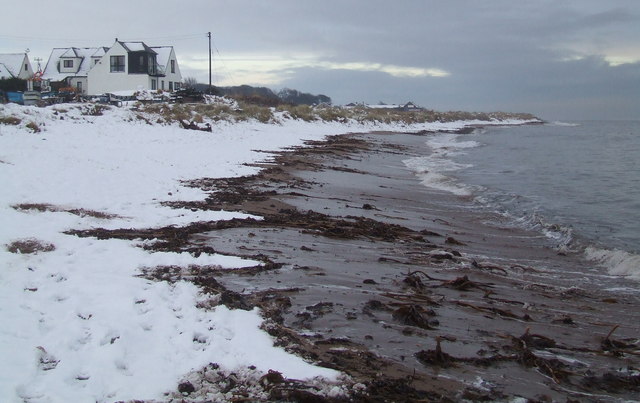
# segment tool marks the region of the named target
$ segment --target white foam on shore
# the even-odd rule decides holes
[[[627,277],[636,280],[640,280],[640,255],[630,253],[626,251],[616,249],[612,250],[603,249],[590,246],[585,249],[585,257],[589,260],[605,267],[611,275]]]
[[[453,133],[441,133],[431,137],[425,144],[430,147],[432,151],[431,155],[410,158],[402,162],[410,169],[413,170],[423,185],[430,188],[447,192],[460,196],[469,196],[474,192],[472,187],[459,182],[454,178],[445,174],[472,167],[474,165],[456,163],[450,158],[463,152],[464,149],[474,148],[480,146],[480,143],[473,141],[457,141],[460,135]]]

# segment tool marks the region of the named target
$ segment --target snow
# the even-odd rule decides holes
[[[4,77],[8,78],[13,77],[17,77],[22,69],[22,63],[25,62],[26,53],[13,53],[11,54],[0,54],[0,77]]]
[[[163,266],[217,266],[229,270],[261,264],[249,259],[204,253],[196,257],[186,253],[151,252],[141,248],[142,240],[101,240],[64,234],[65,230],[99,228],[151,228],[248,216],[236,212],[172,209],[159,204],[164,201],[202,200],[207,196],[202,190],[185,187],[180,181],[205,177],[228,177],[254,173],[256,169],[242,164],[263,160],[266,154],[253,150],[274,150],[302,144],[304,140],[319,140],[328,135],[355,131],[459,128],[468,122],[440,123],[410,127],[353,123],[345,124],[283,120],[282,124],[212,122],[213,133],[184,130],[175,125],[150,125],[136,119],[129,108],[112,108],[99,117],[86,114],[88,106],[68,105],[39,108],[0,104],[0,116],[14,116],[23,120],[18,126],[0,125],[0,314],[0,402],[100,402],[134,399],[161,399],[166,391],[175,391],[182,378],[214,361],[227,371],[254,366],[260,371],[277,370],[285,376],[300,379],[325,378],[328,383],[339,381],[339,372],[319,367],[273,346],[273,339],[260,329],[262,321],[259,311],[231,310],[222,305],[206,310],[196,306],[207,297],[192,283],[151,281],[138,276],[142,269]],[[12,243],[29,240],[55,248],[35,253],[10,253]],[[105,213],[105,218],[73,214],[74,208]],[[48,205],[43,210],[15,208],[22,204]],[[25,125],[34,121],[42,131],[33,134]]]
[[[145,45],[141,42],[122,42],[122,43],[129,51],[134,52],[141,51],[145,51]]]
[[[104,48],[100,47],[95,48],[53,48],[43,72],[43,79],[54,81],[61,81],[68,77],[86,77],[89,71],[94,65],[93,57],[97,57],[101,56],[105,53]],[[62,64],[61,58],[74,58],[74,72],[60,72]]]

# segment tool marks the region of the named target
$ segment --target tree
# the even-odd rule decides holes
[[[197,79],[194,77],[186,77],[185,79],[184,77],[183,83],[184,87],[190,89],[194,89],[197,87],[198,83]]]
[[[283,102],[284,102],[296,105],[315,105],[323,103],[331,104],[331,98],[325,95],[315,95],[308,93],[303,93],[299,91],[294,89],[284,88],[277,94]]]

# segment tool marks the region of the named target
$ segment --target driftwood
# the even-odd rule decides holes
[[[461,301],[454,301],[458,306],[468,307],[481,312],[497,314],[498,315],[506,318],[517,319],[524,319],[510,311],[497,308],[493,307],[488,307],[471,304],[472,303]]]
[[[185,129],[192,130],[197,130],[201,131],[212,132],[212,129],[210,124],[208,123],[201,125],[194,121],[180,120],[180,122],[181,126]]]
[[[425,303],[429,305],[435,306],[439,306],[441,304],[432,298],[426,295],[422,294],[407,294],[393,293],[387,292],[380,295],[382,296],[400,301],[405,301],[408,303]]]
[[[626,343],[622,341],[610,338],[613,334],[619,327],[619,325],[615,325],[601,342],[601,347],[602,351],[607,351],[611,353],[615,356],[622,356],[623,354],[640,355],[637,351],[629,351],[639,346],[634,343]]]

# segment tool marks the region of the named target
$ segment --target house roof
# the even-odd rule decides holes
[[[15,53],[13,54],[0,54],[0,65],[3,65],[7,72],[13,77],[17,77],[20,72],[22,68],[22,65],[25,59],[26,55],[25,53]]]
[[[168,66],[173,46],[160,46],[158,47],[151,47],[157,54],[157,59],[158,66],[162,73],[166,73],[167,64]]]
[[[153,49],[149,47],[143,42],[125,42],[117,41],[129,52],[140,52],[140,51],[156,53]]]
[[[55,81],[61,81],[66,78],[72,76],[87,76],[87,74],[93,65],[92,58],[101,57],[106,53],[106,48],[101,47],[97,48],[72,48],[54,48],[51,54],[43,72],[43,78]],[[60,60],[65,58],[80,58],[81,60],[80,64],[75,73],[60,73]]]
[[[157,59],[158,63],[166,64],[169,60],[173,47],[171,46],[159,46],[155,47],[151,47],[151,49],[157,53]]]
[[[0,79],[8,78],[12,78],[14,77],[13,75],[5,65],[0,63]]]
[[[93,57],[101,58],[101,57],[105,55],[109,48],[105,47],[98,47],[96,51],[92,56]]]
[[[71,47],[73,48],[68,48],[65,52],[60,55],[61,58],[76,58],[80,57],[78,54],[78,53],[75,48]]]

